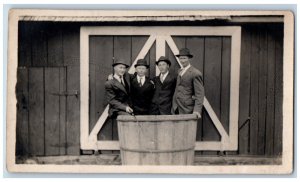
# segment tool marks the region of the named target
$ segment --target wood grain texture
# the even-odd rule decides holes
[[[23,67],[19,67],[17,73],[17,83],[16,88],[17,108],[17,116],[16,137],[16,155],[21,156],[27,156],[29,152],[28,143],[29,145],[29,127],[29,101],[28,94],[29,96],[28,87],[28,81],[29,83],[28,76],[28,69]]]
[[[24,66],[29,67],[27,66],[31,66],[32,62],[32,27],[30,23],[20,22],[19,21],[19,26],[18,37],[19,41],[18,42],[18,65],[19,67]]]
[[[279,27],[275,33],[276,42],[275,45],[275,106],[274,135],[274,139],[275,143],[274,144],[274,155],[281,155],[283,150],[282,145],[282,138],[283,132],[282,134],[283,118],[282,104],[283,100],[283,29]]]
[[[258,73],[259,67],[259,38],[259,31],[255,28],[253,28],[252,31],[251,52],[251,79],[250,83],[251,87],[250,94],[251,94],[250,107],[250,119],[251,117],[250,124],[250,154],[256,154],[258,150],[257,151],[258,139],[258,117],[259,111],[257,105],[258,107],[259,91],[259,77]]]
[[[267,85],[267,69],[268,57],[267,53],[268,49],[267,39],[267,35],[266,28],[268,27],[262,26],[260,30],[260,34],[259,51],[260,55],[259,56],[259,64],[258,62],[259,68],[258,72],[259,76],[259,80],[258,101],[258,111],[259,109],[258,118],[259,121],[258,126],[258,139],[257,154],[262,155],[265,153],[265,143],[266,123],[266,111],[267,97],[266,93]]]
[[[242,30],[241,55],[240,81],[240,85],[239,112],[239,138],[238,151],[240,155],[244,155],[249,153],[249,128],[250,122],[249,118],[250,114],[250,79],[251,51],[251,41],[252,37],[251,35],[251,31],[248,27],[244,27]]]
[[[269,156],[273,155],[274,151],[273,152],[274,140],[274,120],[275,112],[274,114],[275,102],[275,73],[275,38],[270,31],[270,29],[268,29],[268,33],[267,37],[268,45],[267,50],[268,48],[267,63],[267,98],[266,119],[266,139],[265,154]]]
[[[221,61],[222,57],[221,56],[222,46],[221,37],[206,37],[205,40],[205,51],[204,74],[205,95],[217,116],[220,120],[221,111],[220,113],[221,91]],[[208,141],[220,141],[220,136],[213,123],[208,115],[204,115],[203,120],[203,140]]]
[[[60,109],[59,104],[60,106],[59,99],[60,99],[58,94],[60,93],[59,90],[59,68],[45,68],[45,155],[59,155],[60,151],[60,129],[59,131],[60,125]]]
[[[45,155],[45,121],[44,114],[45,110],[44,93],[45,93],[44,86],[44,68],[30,68],[29,71],[29,87],[29,123],[29,151],[30,155],[36,156],[39,155]]]

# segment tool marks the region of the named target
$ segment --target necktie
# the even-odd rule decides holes
[[[120,76],[121,83],[124,87],[125,85],[123,81],[123,77],[121,76]]]
[[[164,80],[163,79],[164,75],[162,74],[161,73],[160,78],[161,83],[163,83]]]
[[[139,86],[142,87],[142,78],[140,78],[139,82]]]

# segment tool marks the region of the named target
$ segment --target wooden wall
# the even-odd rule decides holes
[[[16,95],[18,100],[17,109],[17,132],[16,155],[80,155],[79,99],[80,95],[79,90],[79,35],[80,27],[85,23],[49,23],[19,22],[19,43],[18,82],[16,86]],[[282,150],[282,64],[283,26],[275,24],[256,25],[242,25],[241,73],[240,78],[239,140],[239,148],[237,152],[227,152],[228,155],[280,155]],[[228,130],[228,99],[229,92],[228,81],[230,76],[226,70],[230,69],[230,38],[222,37],[195,38],[179,37],[173,37],[178,48],[188,46],[194,54],[198,64],[193,64],[205,73],[205,86],[207,91],[206,96],[216,110],[217,114],[221,119],[226,130]],[[91,37],[90,42],[90,69],[90,97],[95,98],[90,101],[90,124],[92,128],[107,103],[96,104],[104,99],[103,83],[106,78],[100,77],[100,73],[105,75],[111,72],[111,58],[122,56],[128,58],[129,64],[133,60],[146,40],[146,37]],[[204,119],[198,127],[197,140],[219,140],[219,136],[205,112]],[[117,140],[116,123],[107,122],[97,138],[104,140]],[[148,53],[146,59],[152,62],[155,58],[155,44]],[[175,59],[167,47],[166,53],[175,64]],[[200,154],[213,155],[217,152],[202,152]],[[154,65],[152,65],[149,74],[154,75]],[[96,49],[100,45],[105,45],[105,49]],[[215,96],[212,91],[221,93]],[[175,66],[172,71],[177,71]],[[104,60],[97,59],[99,56]]]

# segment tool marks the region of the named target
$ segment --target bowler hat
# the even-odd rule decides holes
[[[157,66],[159,63],[159,62],[164,61],[165,62],[170,66],[171,65],[171,61],[167,58],[165,56],[161,56],[156,63]]]
[[[112,65],[113,67],[117,65],[121,64],[127,67],[126,68],[130,67],[128,66],[130,65],[127,65],[123,59],[115,59],[114,63]]]
[[[181,50],[180,48],[179,54],[175,56],[178,57],[183,56],[187,56],[191,58],[194,56],[191,54],[190,55],[190,50],[187,48],[182,48]]]
[[[148,65],[146,60],[142,59],[137,60],[137,63],[135,65],[135,67],[140,66],[144,66],[148,68],[149,68],[149,65]]]

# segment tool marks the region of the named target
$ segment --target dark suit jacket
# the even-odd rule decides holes
[[[131,94],[133,109],[135,115],[145,115],[149,114],[150,107],[153,94],[154,90],[154,85],[147,76],[142,87],[140,87],[137,79],[136,76],[132,76],[131,79]]]
[[[130,81],[130,79],[129,75],[125,74],[124,77],[125,84],[127,84],[127,88],[122,85],[118,80],[114,78],[111,80],[106,81],[105,86],[107,100],[110,106],[109,109],[109,116],[118,115],[118,112],[126,112],[126,108],[127,106],[131,106],[130,93],[129,95],[131,87]]]
[[[205,92],[204,91],[204,87],[202,73],[197,69],[191,65],[191,66],[185,73],[182,77],[178,74],[175,92],[173,97],[172,108],[172,113],[176,113],[175,112],[178,108],[179,114],[190,114],[194,112],[198,112],[201,114]]]
[[[169,72],[165,79],[163,83],[161,83],[160,79],[160,75],[153,78],[153,80],[155,84],[155,90],[154,95],[152,99],[151,110],[150,114],[155,115],[170,115],[171,113],[172,104],[172,100],[176,85],[176,76],[172,74]]]

